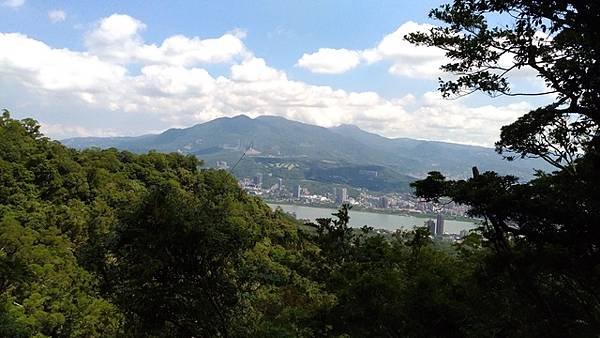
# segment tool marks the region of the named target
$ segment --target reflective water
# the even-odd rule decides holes
[[[401,228],[410,229],[416,226],[423,226],[427,218],[423,218],[411,216],[384,214],[350,210],[350,225],[353,227],[360,227],[364,225],[368,225],[375,228],[390,230],[395,230]],[[302,219],[308,219],[313,221],[317,218],[324,218],[329,217],[337,210],[331,209],[292,205],[269,204],[272,208],[281,207],[284,211],[295,213],[297,218]],[[445,220],[444,224],[446,233],[458,233],[462,230],[468,230],[476,227],[476,223],[450,220]]]

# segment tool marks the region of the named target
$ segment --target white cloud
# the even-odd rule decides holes
[[[447,61],[444,56],[444,52],[438,48],[414,45],[406,41],[404,38],[407,34],[415,32],[422,32],[430,30],[433,26],[426,24],[420,24],[410,21],[403,24],[394,32],[385,36],[375,48],[363,51],[363,56],[367,63],[371,63],[386,60],[392,63],[389,69],[390,74],[405,76],[412,78],[426,78],[431,79],[441,74],[439,67]]]
[[[191,39],[180,35],[166,39],[160,47],[164,59],[169,63],[184,65],[191,65],[201,63],[220,63],[232,61],[234,57],[246,54],[245,47],[239,36],[229,33],[215,39],[200,39],[196,37]]]
[[[162,65],[152,65],[141,68],[141,75],[132,80],[137,83],[140,93],[144,93],[150,95],[174,96],[189,95],[194,95],[207,93],[214,89],[215,81],[206,70],[199,68],[194,68],[188,69],[181,67]]]
[[[6,7],[17,8],[22,6],[25,4],[25,0],[7,0],[3,1],[2,5]]]
[[[406,35],[416,32],[427,32],[435,26],[408,21],[399,26],[395,31],[384,36],[374,47],[362,50],[356,50],[321,48],[316,52],[309,54],[305,54],[298,60],[297,65],[314,73],[340,74],[355,68],[362,64],[368,65],[380,62],[385,62],[390,64],[388,72],[396,76],[414,79],[436,79],[440,77],[447,77],[451,75],[443,72],[439,67],[450,62],[443,50],[434,47],[420,46],[412,44],[405,40]],[[527,92],[544,92],[549,90],[547,86],[537,75],[536,71],[529,67],[524,67],[511,71],[510,75],[512,93]],[[514,54],[504,54],[499,61],[500,65],[508,68],[514,64]],[[537,44],[545,43],[552,38],[539,31],[535,36]]]
[[[85,41],[87,47],[90,52],[104,59],[111,61],[124,61],[128,62],[139,57],[140,49],[144,49],[143,41],[139,33],[146,28],[145,24],[138,20],[127,15],[119,14],[114,14],[99,21],[95,28],[87,34]],[[150,45],[147,49],[151,49]]]
[[[320,48],[317,52],[310,54],[305,54],[297,61],[297,66],[307,69],[314,73],[333,74],[337,74],[345,72],[359,65],[361,57],[359,52],[345,49]]]
[[[238,31],[225,34],[218,38],[204,39],[197,37],[190,38],[182,35],[171,36],[164,40],[160,46],[153,44],[145,44],[140,34],[147,27],[144,23],[132,17],[122,14],[114,14],[99,21],[93,30],[86,35],[86,45],[89,51],[101,58],[114,62],[125,63],[131,63],[136,62],[148,64],[155,63],[163,63],[178,66],[191,66],[206,63],[220,63],[233,61],[237,57],[243,57],[249,55],[242,40],[244,33]]]
[[[18,78],[24,83],[30,86],[45,90],[81,90],[94,91],[107,90],[111,83],[118,81],[124,77],[126,69],[118,65],[107,63],[88,53],[76,52],[65,49],[54,49],[43,43],[18,33],[0,33],[0,49],[9,52],[0,54],[0,72],[10,74]]]
[[[82,126],[72,125],[58,124],[46,123],[42,122],[40,123],[43,134],[52,135],[58,139],[62,139],[70,137],[79,137],[98,136],[105,137],[120,136],[115,130],[109,129],[104,129],[96,128],[90,129]]]
[[[243,34],[234,32],[212,39],[180,36],[168,37],[160,46],[144,43],[140,34],[146,26],[137,19],[124,15],[113,15],[100,21],[93,31],[87,34],[87,51],[54,48],[42,42],[18,33],[0,33],[0,50],[11,51],[0,55],[0,75],[14,84],[13,88],[28,88],[27,97],[53,107],[78,106],[68,113],[85,113],[85,106],[89,111],[132,116],[130,120],[155,120],[161,127],[186,126],[220,117],[247,114],[251,116],[275,115],[328,127],[344,123],[352,123],[368,130],[395,137],[411,137],[490,145],[497,139],[500,126],[514,120],[528,109],[527,105],[469,107],[462,100],[446,101],[434,92],[423,95],[408,95],[393,99],[384,98],[374,92],[352,92],[288,79],[285,73],[268,65],[264,59],[253,56],[241,41]],[[52,137],[115,134],[112,130],[49,124],[44,127]],[[375,57],[419,58],[410,53],[396,50],[382,41],[376,50],[371,51]],[[212,76],[202,65],[202,63],[226,63],[231,68],[228,76]],[[132,63],[142,64],[138,71],[134,72],[126,67]],[[130,130],[123,129],[119,133],[131,134]]]
[[[111,16],[101,19],[96,29],[92,31],[89,37],[91,40],[95,40],[106,44],[117,43],[129,40],[138,34],[142,30],[146,28],[146,25],[140,21],[127,15],[121,14],[113,14]]]
[[[391,74],[413,78],[434,78],[441,73],[440,66],[446,62],[443,51],[437,48],[413,45],[403,38],[410,33],[427,31],[434,26],[426,24],[420,24],[410,21],[403,24],[395,31],[385,36],[375,47],[363,50],[356,50],[321,48],[316,52],[309,54],[304,54],[298,61],[297,65],[310,71],[316,73],[338,74],[343,73],[356,67],[361,63],[370,64],[383,61],[391,63],[389,70]]]
[[[244,82],[263,81],[286,80],[286,75],[282,72],[268,66],[266,64],[265,59],[252,57],[245,60],[240,64],[236,64],[231,67],[231,79]]]
[[[48,17],[49,19],[52,23],[56,23],[61,22],[66,20],[66,12],[62,10],[52,10],[48,12]]]

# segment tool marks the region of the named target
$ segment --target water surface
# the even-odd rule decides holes
[[[427,218],[423,218],[412,216],[396,215],[350,210],[349,214],[350,218],[350,225],[353,227],[360,227],[367,225],[376,228],[390,230],[396,230],[402,228],[407,229],[411,229],[416,226],[423,226]],[[313,221],[317,218],[333,217],[330,215],[338,210],[333,209],[320,208],[305,206],[277,204],[269,204],[272,208],[281,207],[284,211],[295,213],[298,219],[308,219]],[[446,233],[454,233],[458,234],[461,230],[469,230],[475,228],[476,224],[472,222],[449,220],[445,220],[444,224]]]

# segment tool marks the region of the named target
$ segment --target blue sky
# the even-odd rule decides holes
[[[0,57],[0,106],[8,108],[17,117],[35,117],[51,137],[130,135],[161,131],[170,127],[185,127],[221,116],[232,116],[242,113],[252,116],[268,114],[326,126],[348,123],[391,137],[410,137],[489,145],[496,140],[499,127],[530,109],[530,104],[519,100],[494,100],[481,96],[452,101],[442,100],[437,93],[437,65],[444,61],[440,52],[404,45],[401,38],[406,32],[429,28],[428,10],[443,3],[439,1],[399,2],[395,1],[66,1],[0,0],[0,48],[9,52]],[[530,74],[524,73],[520,78],[528,87],[540,86]]]

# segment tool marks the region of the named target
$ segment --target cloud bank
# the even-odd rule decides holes
[[[438,93],[429,92],[422,95],[408,95],[394,99],[387,99],[374,92],[353,92],[289,79],[284,71],[269,66],[265,59],[255,56],[244,43],[244,33],[238,31],[225,33],[218,37],[205,38],[176,35],[168,37],[158,44],[144,42],[142,34],[146,27],[144,23],[128,15],[114,14],[99,21],[85,36],[85,51],[77,51],[52,47],[43,42],[19,33],[0,33],[0,50],[12,50],[0,55],[0,74],[27,90],[31,100],[37,100],[49,106],[71,102],[75,105],[88,107],[91,111],[132,116],[131,121],[141,118],[159,121],[164,128],[190,125],[219,117],[245,114],[253,117],[261,115],[276,115],[303,122],[329,127],[344,123],[351,123],[368,130],[392,137],[412,137],[474,144],[491,145],[497,138],[500,126],[512,121],[529,109],[528,104],[520,103],[499,107],[494,106],[468,107],[462,100],[444,101]],[[346,50],[319,50],[316,55],[303,57],[302,64],[317,67],[323,72],[333,73],[356,66],[358,62],[373,62],[387,58],[396,62],[389,71],[417,76],[429,71],[429,67],[402,64],[403,60],[418,59],[425,62],[438,62],[434,53],[423,59],[424,51],[406,51],[397,38],[411,27],[403,25],[395,32],[387,36],[373,49],[359,53]],[[108,131],[88,126],[73,126],[55,123],[47,124],[46,131],[53,137],[124,134],[129,126],[116,126]],[[206,67],[212,64],[219,64],[229,70],[227,75],[213,76]],[[342,58],[343,62],[330,62]]]

